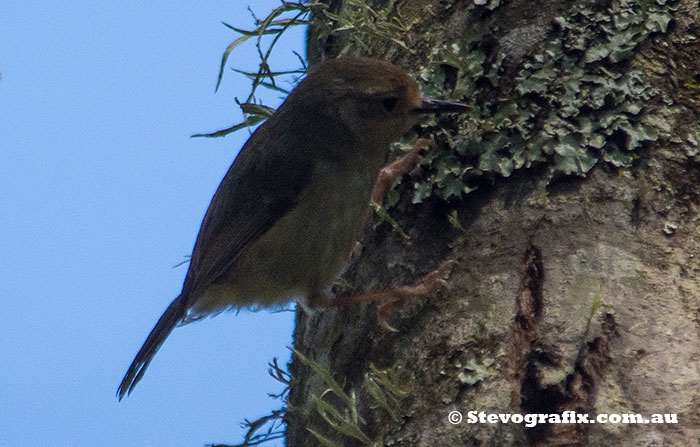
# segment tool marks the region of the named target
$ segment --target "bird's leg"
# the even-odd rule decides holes
[[[395,181],[403,175],[409,172],[415,168],[420,160],[420,151],[429,147],[429,140],[425,139],[418,139],[415,144],[414,148],[406,155],[381,169],[378,176],[372,191],[371,200],[375,203],[380,205]]]
[[[405,174],[413,170],[418,164],[421,158],[420,151],[428,148],[430,143],[429,139],[418,139],[415,144],[413,149],[404,156],[381,169],[374,184],[371,196],[371,204],[374,206],[380,206],[396,180]],[[351,258],[359,254],[361,243],[357,240],[349,256]],[[368,220],[374,207],[369,207],[366,214],[365,220]]]
[[[354,296],[330,298],[327,294],[315,293],[309,297],[309,305],[313,307],[315,306],[326,307],[338,307],[353,304],[372,301],[382,302],[378,309],[378,319],[380,324],[388,330],[396,332],[396,329],[390,326],[386,321],[395,307],[400,307],[406,301],[410,299],[423,297],[435,294],[443,287],[448,284],[444,278],[450,271],[455,262],[453,261],[447,261],[440,265],[440,267],[424,276],[420,282],[412,286],[403,286],[393,290],[374,292]]]

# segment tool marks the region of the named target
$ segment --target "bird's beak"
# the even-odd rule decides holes
[[[471,107],[463,104],[452,102],[435,100],[430,98],[423,97],[421,100],[421,106],[413,110],[417,113],[438,113],[442,112],[449,113],[465,113],[470,111]]]

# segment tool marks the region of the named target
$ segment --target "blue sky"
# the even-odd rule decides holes
[[[240,443],[240,421],[260,417],[279,404],[266,395],[282,388],[267,375],[267,363],[276,356],[287,362],[293,327],[293,312],[226,314],[174,330],[132,395],[119,404],[114,393],[126,369],[160,314],[181,289],[187,266],[172,268],[189,255],[211,196],[248,135],[245,131],[219,139],[190,139],[191,134],[224,129],[242,118],[233,97],[246,98],[250,83],[229,70],[217,95],[214,90],[222,50],[237,36],[219,21],[245,28],[253,27],[247,4],[261,17],[280,1],[237,2],[45,2],[9,0],[0,16],[0,173],[0,292],[5,307],[0,330],[0,445],[198,446],[208,443]],[[292,48],[304,54],[302,29],[286,37],[277,54],[280,68],[298,68]],[[232,57],[235,66],[255,70],[256,58],[252,44],[235,51]]]

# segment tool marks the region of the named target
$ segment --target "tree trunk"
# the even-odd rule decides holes
[[[328,3],[353,29],[336,32],[342,24],[318,13],[308,39],[311,63],[348,52],[390,59],[412,73],[430,95],[464,101],[475,106],[470,118],[443,117],[421,125],[417,133],[434,141],[419,169],[396,186],[401,198],[388,211],[396,226],[375,218],[343,278],[354,294],[414,283],[445,260],[457,261],[440,294],[406,304],[389,319],[399,332],[389,332],[377,324],[376,304],[298,314],[295,341],[292,380],[287,418],[287,445],[500,446],[697,445],[700,439],[700,225],[700,123],[700,15],[698,1],[448,1],[373,1],[374,21],[362,22],[367,11],[348,0]],[[576,412],[594,418],[600,414],[677,414],[677,423],[624,424],[604,423],[575,424],[469,423],[469,411],[499,414]],[[451,411],[459,411],[464,419],[455,425],[447,419]],[[399,25],[382,29],[381,20]]]

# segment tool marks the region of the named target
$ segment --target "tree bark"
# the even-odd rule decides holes
[[[398,17],[409,27],[392,42],[360,28],[329,34],[326,16],[318,15],[309,35],[309,57],[312,63],[350,51],[392,60],[422,80],[476,107],[471,119],[443,118],[418,129],[419,136],[437,135],[424,164],[397,187],[401,199],[388,211],[408,238],[379,218],[369,229],[343,278],[353,294],[411,284],[446,260],[455,261],[446,288],[437,295],[406,304],[390,318],[396,334],[379,327],[373,304],[297,314],[295,349],[306,357],[294,356],[287,422],[287,446],[344,445],[442,446],[463,445],[511,446],[696,445],[700,437],[700,156],[700,65],[699,6],[697,1],[606,1],[602,2],[510,1],[406,1],[373,3],[380,18]],[[468,423],[469,411],[489,413],[561,413],[572,410],[580,414],[677,414],[678,423],[640,424],[580,424]],[[461,182],[457,194],[440,175],[444,170]],[[331,10],[348,16],[348,2],[336,1]],[[459,411],[465,418],[457,425],[447,421],[450,411]],[[434,59],[447,54],[463,59],[442,64]],[[335,379],[344,395],[323,377],[327,373]],[[504,122],[504,104],[512,105]],[[427,183],[429,193],[417,193]],[[335,417],[324,402],[339,412]]]

